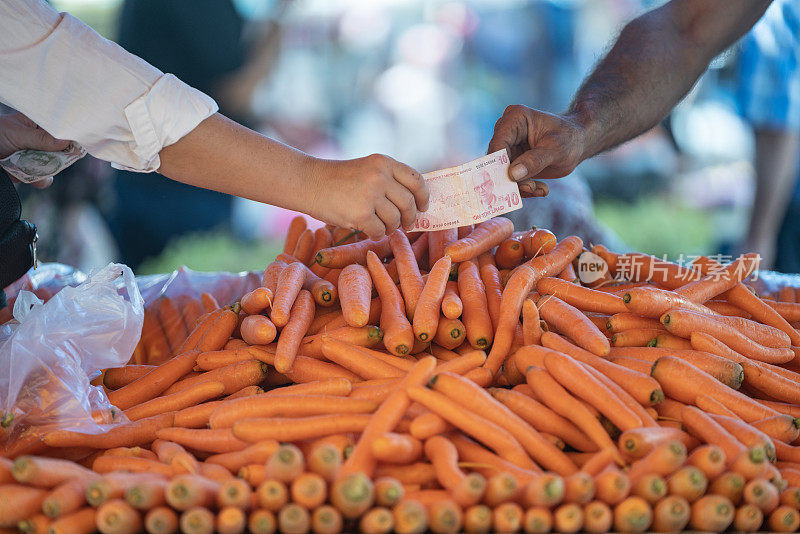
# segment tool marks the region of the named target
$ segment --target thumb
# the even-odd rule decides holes
[[[553,162],[553,152],[539,149],[530,149],[522,154],[513,161],[510,166],[509,173],[512,179],[517,182],[535,177]]]
[[[16,145],[22,148],[27,149],[50,151],[52,152],[65,150],[69,146],[70,141],[57,139],[41,128],[24,128],[19,130],[18,134],[14,140]]]

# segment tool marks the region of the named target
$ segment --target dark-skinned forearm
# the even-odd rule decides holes
[[[586,131],[583,160],[635,137],[656,125],[691,89],[713,58],[738,39],[761,15],[769,2],[757,1],[735,0],[731,3],[707,2],[703,5],[690,2],[675,1],[635,19],[624,28],[612,49],[585,81],[575,96],[568,112]]]

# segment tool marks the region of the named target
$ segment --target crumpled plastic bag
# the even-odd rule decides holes
[[[123,418],[109,402],[102,388],[90,385],[90,377],[102,369],[124,365],[129,359],[140,337],[144,315],[143,302],[133,272],[126,266],[113,263],[89,275],[86,281],[74,287],[67,286],[44,303],[29,291],[20,291],[14,306],[14,319],[0,328],[0,424],[4,429],[2,436],[7,443],[34,426],[38,431],[48,429],[67,429],[90,433],[103,432],[105,425]]]

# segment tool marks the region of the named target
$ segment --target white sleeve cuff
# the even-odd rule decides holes
[[[112,167],[138,172],[154,172],[160,167],[159,153],[163,147],[173,144],[195,128],[201,122],[219,110],[213,98],[186,84],[171,74],[164,74],[146,93],[132,102],[124,108],[124,113],[130,127],[135,143],[132,150],[137,160],[135,167],[112,162]]]

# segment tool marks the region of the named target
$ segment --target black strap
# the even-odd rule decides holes
[[[35,226],[27,221],[21,219],[21,203],[14,186],[10,179],[4,172],[0,172],[0,291],[21,277],[34,265],[35,247],[37,235]]]

